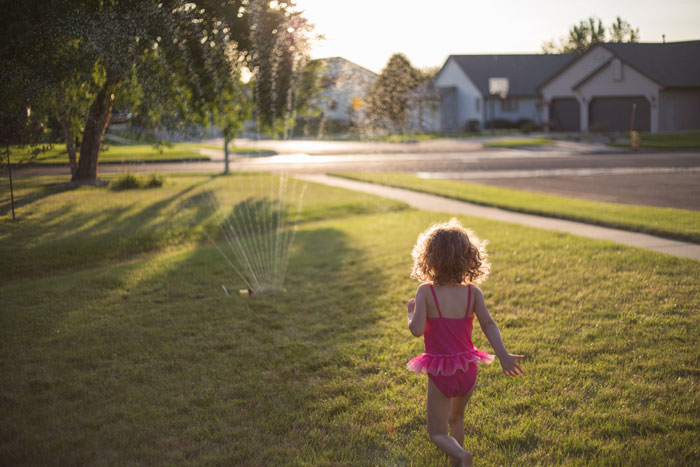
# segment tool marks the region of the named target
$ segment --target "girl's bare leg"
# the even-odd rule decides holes
[[[451,457],[455,459],[459,459],[462,466],[472,466],[472,457],[470,452],[463,449],[460,445],[457,440],[448,434],[448,417],[450,413],[451,405],[450,399],[443,395],[429,378],[428,386],[427,409],[428,432],[432,441],[443,451]]]
[[[450,412],[448,418],[449,432],[450,436],[456,440],[460,447],[464,447],[464,410],[471,397],[473,391],[473,387],[469,393],[463,396],[450,399],[451,403]],[[459,465],[459,460],[452,457],[451,460],[454,465]]]

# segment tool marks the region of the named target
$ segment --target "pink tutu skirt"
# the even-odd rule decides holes
[[[492,363],[494,359],[493,355],[479,349],[473,349],[461,353],[445,355],[433,355],[425,353],[410,360],[407,364],[407,368],[418,373],[423,373],[437,376],[438,375],[449,376],[454,374],[458,371],[468,371],[471,363]]]

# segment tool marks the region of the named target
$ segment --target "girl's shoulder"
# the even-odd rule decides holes
[[[417,296],[426,294],[430,295],[431,293],[430,288],[434,285],[430,282],[424,282],[419,285],[416,292],[416,298]]]

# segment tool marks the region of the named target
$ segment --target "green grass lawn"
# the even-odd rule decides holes
[[[412,175],[396,173],[369,173],[360,172],[336,174],[347,178],[409,189],[438,195],[488,206],[493,206],[509,210],[567,219],[588,223],[657,235],[666,237],[700,242],[700,212],[668,208],[627,205],[587,200],[472,183],[433,179],[423,179]]]
[[[103,150],[100,155],[99,162],[127,162],[150,161],[179,160],[207,160],[211,158],[199,153],[199,149],[210,149],[223,151],[223,147],[210,144],[190,143],[174,143],[171,147],[165,146],[161,149],[148,144],[136,145],[121,145],[103,144]],[[68,158],[65,145],[59,144],[53,144],[48,150],[40,152],[35,158],[31,158],[31,147],[15,147],[11,149],[10,159],[12,163],[30,162],[37,164],[68,164]],[[244,147],[235,147],[231,144],[230,151],[234,153],[241,153],[260,152],[256,149]]]
[[[700,149],[700,131],[693,132],[673,133],[659,133],[655,134],[647,133],[640,133],[640,147],[644,148],[665,149]],[[630,141],[627,139],[623,141],[612,143],[611,146],[624,147],[630,147]]]
[[[202,232],[218,230],[205,201],[207,193],[216,193],[227,204],[259,196],[268,176],[244,174],[230,177],[169,176],[161,189],[117,191],[101,188],[64,189],[57,178],[20,179],[19,222],[10,222],[7,203],[0,205],[0,248],[3,306],[0,310],[0,462],[4,465],[68,464],[365,465],[445,465],[445,459],[429,441],[425,427],[425,380],[404,369],[405,362],[422,351],[422,342],[407,331],[404,305],[418,284],[408,279],[411,249],[418,233],[431,223],[450,216],[411,210],[399,203],[333,188],[309,185],[296,239],[291,251],[285,294],[226,297],[220,285],[234,291],[242,285],[213,246],[202,240]],[[698,262],[568,235],[462,216],[461,221],[488,239],[493,271],[483,290],[509,350],[525,354],[525,376],[513,380],[502,375],[497,364],[481,367],[478,388],[466,412],[466,443],[479,465],[691,465],[700,462],[697,434],[700,429],[700,378]],[[475,345],[491,350],[476,326]],[[197,218],[197,228],[184,220]]]
[[[488,141],[483,144],[486,147],[509,147],[532,146],[551,146],[557,144],[554,140],[547,138],[515,138],[511,139],[508,139],[492,141]]]

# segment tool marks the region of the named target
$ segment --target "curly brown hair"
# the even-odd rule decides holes
[[[486,279],[490,270],[490,265],[485,247],[487,242],[481,240],[470,230],[462,226],[458,220],[454,218],[448,222],[433,225],[419,235],[417,242],[412,252],[414,262],[411,277],[423,281],[431,281],[437,285],[480,283]]]

